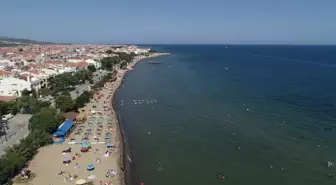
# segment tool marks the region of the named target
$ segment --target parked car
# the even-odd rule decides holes
[[[2,120],[5,120],[6,121],[12,118],[13,116],[13,114],[7,114],[2,116]]]

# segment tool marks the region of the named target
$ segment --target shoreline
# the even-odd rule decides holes
[[[125,136],[124,130],[122,128],[120,116],[117,112],[116,110],[115,101],[115,94],[124,83],[126,77],[128,72],[132,70],[141,60],[158,57],[170,55],[170,53],[154,53],[153,55],[142,58],[134,59],[132,63],[129,65],[127,70],[123,71],[120,77],[120,81],[115,81],[119,84],[115,84],[116,88],[114,90],[113,88],[111,104],[112,104],[112,112],[113,112],[112,116],[115,116],[111,119],[116,119],[117,121],[117,131],[118,129],[117,135],[119,142],[119,147],[120,155],[118,160],[118,164],[120,169],[124,169],[123,173],[119,176],[119,179],[120,185],[129,185],[133,184],[135,180],[136,180],[134,175],[133,174],[132,168],[133,162],[129,160],[131,160],[131,155],[127,140]]]
[[[70,178],[76,176],[80,179],[84,179],[90,182],[94,185],[104,182],[108,182],[117,185],[129,185],[133,184],[135,179],[132,172],[132,167],[131,154],[128,145],[127,139],[124,132],[120,117],[116,110],[115,95],[119,88],[123,85],[127,72],[131,71],[134,66],[141,60],[160,56],[169,55],[168,53],[155,53],[149,56],[134,58],[132,62],[127,65],[127,69],[123,69],[117,70],[116,79],[114,82],[108,82],[99,90],[94,93],[102,98],[93,98],[83,107],[79,109],[85,111],[88,119],[77,127],[69,135],[66,141],[61,144],[52,144],[41,148],[28,165],[32,173],[36,175],[28,183],[33,185],[40,184],[58,184],[66,182],[73,183],[78,178]],[[94,135],[92,143],[90,138],[91,150],[85,154],[81,152],[81,145],[75,144],[81,142],[84,136],[92,138]],[[115,149],[106,149],[106,142],[98,142],[106,140],[106,136],[102,138],[100,131],[110,132],[109,138]],[[114,170],[114,178],[106,176],[108,170]],[[96,164],[93,171],[87,170],[86,166],[90,164]],[[84,130],[91,130],[91,136],[85,136]],[[61,153],[70,147],[73,149],[73,152],[67,153]],[[64,164],[64,159],[72,159],[68,164]],[[17,182],[13,184],[28,184],[25,182]],[[99,128],[99,135],[96,137],[98,131]],[[77,156],[77,151],[81,154]],[[62,176],[64,172],[67,176]],[[52,158],[56,160],[49,160]],[[95,137],[98,141],[94,140]]]

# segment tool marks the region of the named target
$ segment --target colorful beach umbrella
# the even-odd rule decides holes
[[[91,164],[89,166],[88,164],[87,170],[89,170],[90,171],[95,169],[95,166]]]
[[[85,143],[82,144],[82,148],[89,148],[90,146],[90,144],[85,142]]]

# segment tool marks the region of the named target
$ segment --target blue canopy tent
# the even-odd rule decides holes
[[[74,123],[76,123],[72,120],[66,120],[58,129],[58,131],[64,131],[67,135],[69,132],[74,127]]]
[[[54,138],[54,143],[63,143],[70,132],[74,127],[75,122],[72,120],[66,120],[65,122],[60,125],[57,131],[53,134]]]
[[[59,137],[66,136],[66,133],[64,131],[58,130],[52,135],[55,137]]]

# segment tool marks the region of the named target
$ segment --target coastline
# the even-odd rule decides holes
[[[112,109],[113,115],[112,113],[113,118],[111,119],[116,119],[117,121],[117,131],[118,129],[117,135],[119,142],[118,148],[120,152],[119,155],[118,164],[120,169],[124,169],[123,173],[120,173],[119,179],[120,185],[130,185],[135,181],[134,176],[132,170],[132,163],[130,155],[130,150],[128,147],[127,139],[124,134],[124,130],[122,128],[120,119],[120,115],[116,112],[115,99],[115,95],[116,93],[123,84],[128,72],[134,68],[141,60],[158,57],[170,55],[170,53],[155,53],[151,55],[146,57],[134,59],[132,63],[129,65],[127,70],[121,72],[121,75],[119,80],[119,75],[112,93]]]
[[[67,178],[75,175],[80,179],[85,179],[93,184],[99,184],[107,181],[115,185],[127,185],[132,184],[132,175],[130,153],[128,147],[127,139],[124,134],[119,116],[116,111],[114,102],[115,94],[122,85],[127,72],[131,70],[141,60],[160,56],[169,55],[169,53],[155,53],[149,56],[135,58],[132,62],[127,65],[127,69],[123,69],[117,70],[117,79],[113,82],[109,82],[105,83],[103,88],[96,92],[96,96],[98,95],[104,98],[92,98],[81,110],[85,111],[88,117],[87,121],[79,126],[76,130],[80,129],[87,130],[87,129],[94,130],[98,129],[98,124],[100,124],[102,130],[111,130],[110,139],[115,148],[111,150],[106,149],[105,142],[90,142],[92,147],[90,152],[84,153],[78,152],[82,154],[78,157],[76,151],[81,151],[81,145],[75,144],[82,140],[84,132],[79,135],[73,131],[68,137],[67,141],[61,144],[54,144],[40,148],[37,154],[28,166],[36,176],[27,183],[30,184],[59,184],[65,182],[74,183]],[[116,172],[112,178],[105,176],[107,169],[112,169]],[[96,168],[92,171],[88,171],[85,166],[96,163]],[[69,165],[61,162],[66,158],[73,158]],[[60,152],[71,147],[74,152],[64,153]],[[104,151],[109,151],[110,154],[106,156]],[[61,175],[63,170],[66,176]],[[14,183],[18,185],[23,183]],[[89,122],[93,122],[90,126]]]

